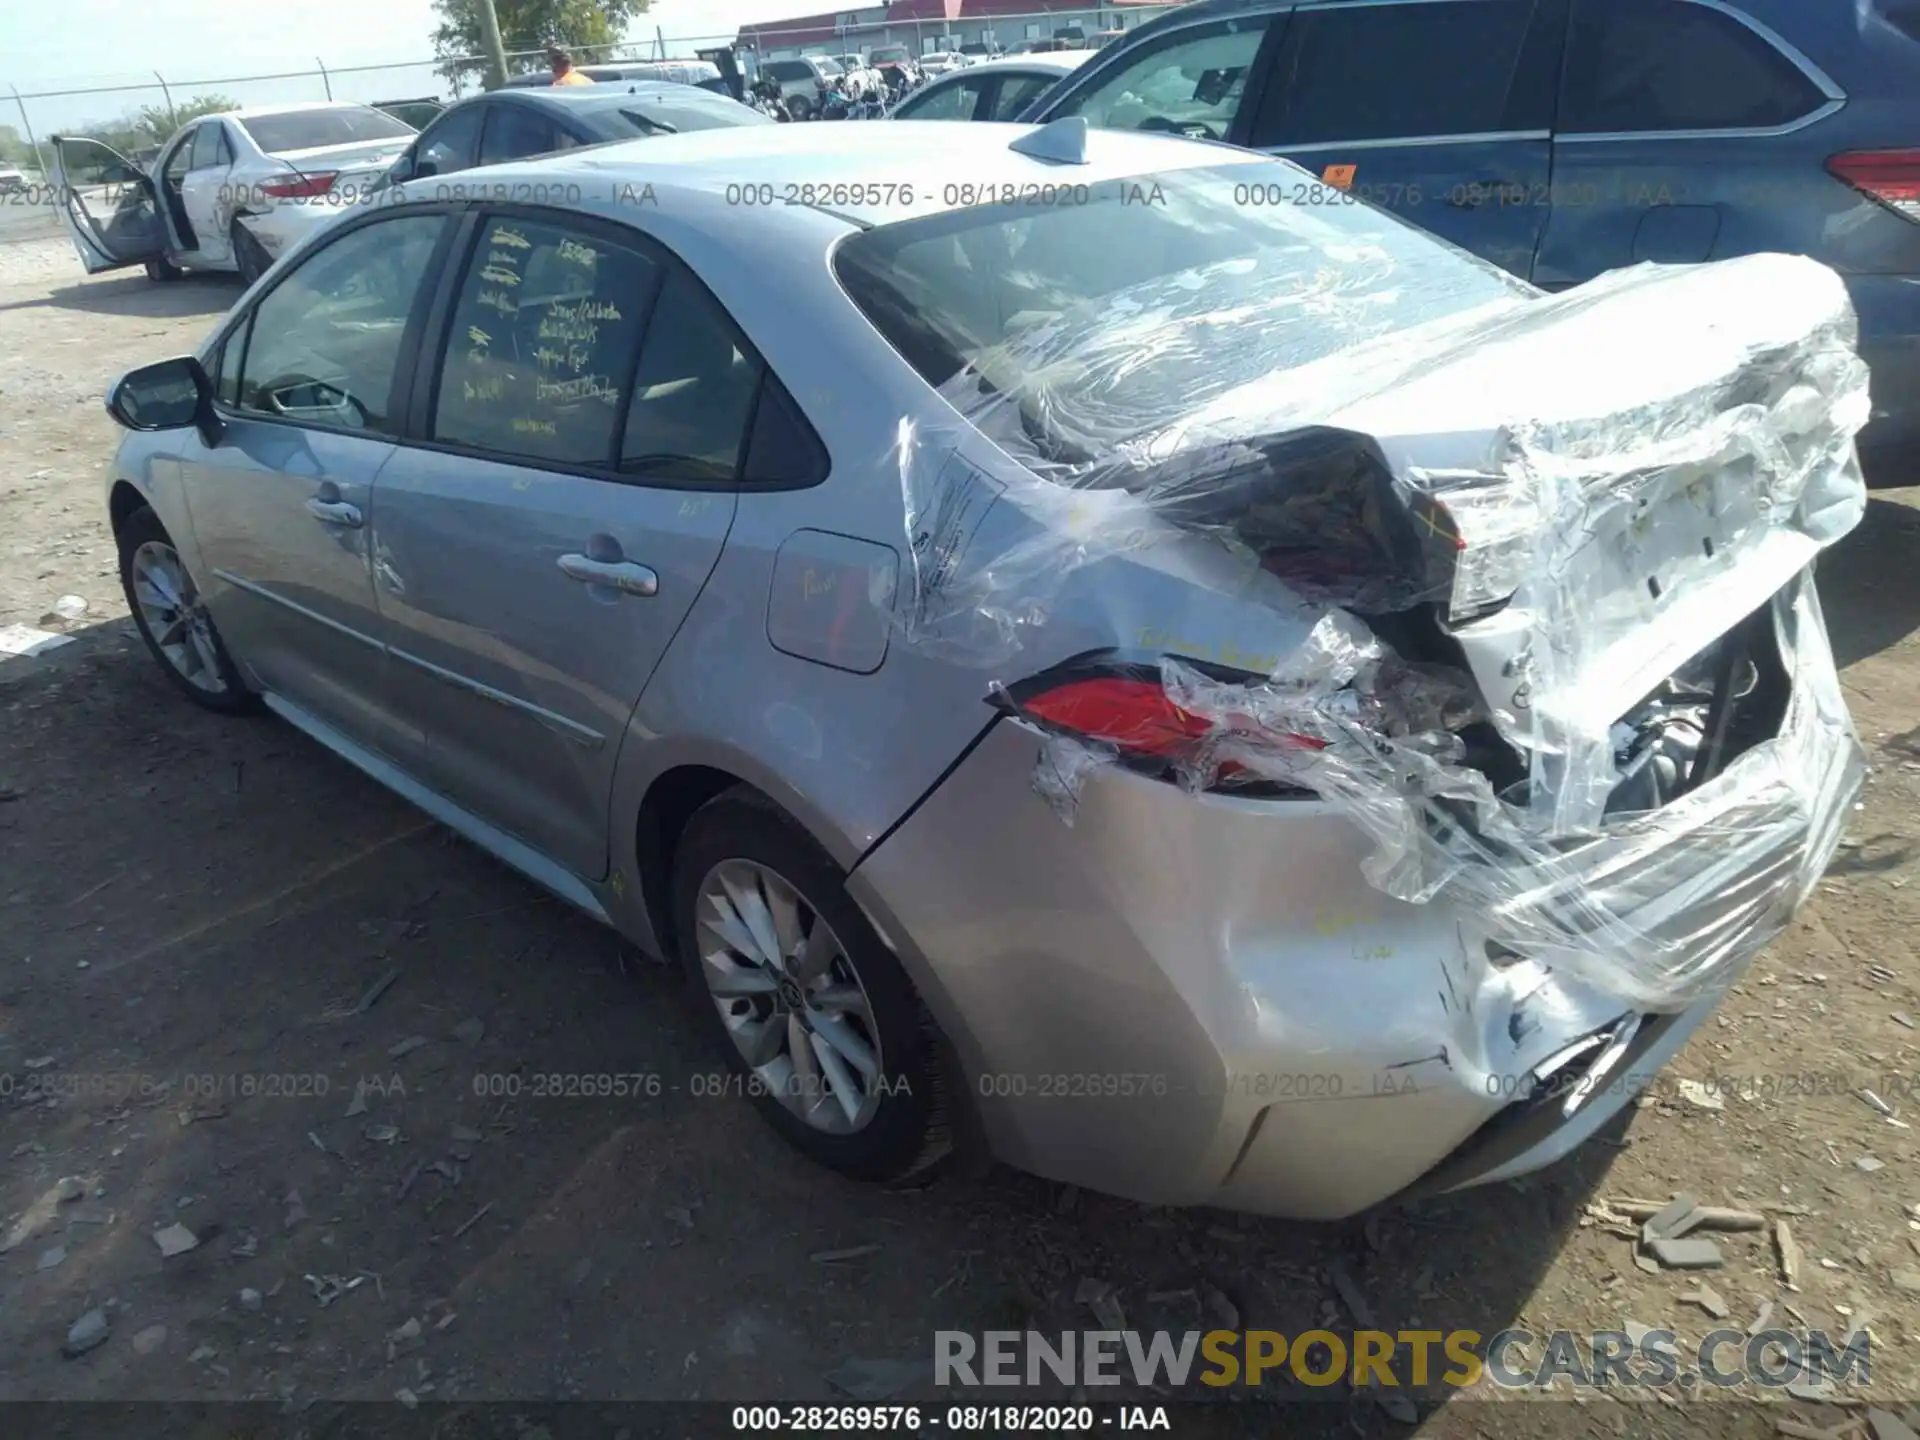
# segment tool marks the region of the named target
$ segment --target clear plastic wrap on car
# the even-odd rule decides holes
[[[976,435],[902,432],[897,454],[910,546],[898,620],[909,643],[983,669],[990,690],[1044,664],[1064,616],[1109,606],[1118,649],[1139,632],[1132,598],[1142,584],[1197,575],[1202,590],[1265,608],[1285,646],[1254,674],[1164,645],[1154,657],[1167,698],[1207,731],[1176,763],[1177,779],[1197,790],[1260,779],[1336,800],[1373,841],[1367,879],[1398,900],[1469,907],[1490,941],[1592,981],[1648,1009],[1673,1009],[1714,990],[1781,927],[1829,862],[1864,773],[1811,583],[1811,561],[1860,520],[1866,500],[1853,442],[1869,411],[1852,310],[1839,277],[1814,261],[1770,254],[1693,267],[1634,266],[1556,295],[1485,292],[1409,325],[1401,294],[1437,283],[1362,248],[1346,266],[1309,266],[1285,294],[1243,295],[1233,274],[1186,275],[1110,298],[1094,325],[1041,319],[965,365],[940,391]],[[1746,613],[1766,613],[1792,688],[1776,732],[1656,809],[1620,811],[1622,718]],[[1080,787],[1122,757],[1095,737],[1046,736],[1035,787],[1069,822]],[[1503,788],[1466,757],[1462,729],[1489,725],[1527,773]],[[1395,617],[1429,612],[1452,661],[1395,649]],[[1222,376],[1168,393],[1155,362],[1185,352],[1182,374]],[[1505,656],[1495,683],[1459,657]],[[1018,466],[976,459],[981,435]],[[1294,353],[1303,323],[1317,328],[1311,353]]]

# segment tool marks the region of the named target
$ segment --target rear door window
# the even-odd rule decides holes
[[[1049,118],[1080,114],[1095,128],[1132,129],[1189,134],[1198,138],[1225,139],[1236,117],[1254,63],[1273,17],[1257,16],[1176,30],[1140,47],[1051,112]]]
[[[433,439],[497,454],[573,466],[611,469],[647,317],[660,279],[660,265],[638,249],[560,224],[496,216],[486,220],[460,287],[439,382],[432,425]]]
[[[1454,3],[1351,5],[1296,12],[1287,30],[1251,141],[1258,146],[1300,146],[1331,142],[1488,134],[1549,128],[1551,124],[1555,57],[1529,55],[1527,41],[1534,20],[1535,0],[1458,0]]]
[[[555,121],[525,105],[509,102],[489,106],[479,150],[479,164],[484,165],[548,153],[564,147],[563,133]]]
[[[217,121],[206,121],[197,129],[193,138],[193,152],[190,168],[195,171],[216,167],[230,162],[225,141],[223,128]]]
[[[737,476],[762,368],[717,301],[688,275],[676,269],[667,275],[645,334],[622,444],[620,470],[644,479],[731,482]]]
[[[1689,0],[1579,0],[1571,23],[1558,126],[1560,133],[1612,133],[1769,128],[1792,123],[1827,102],[1816,84],[1769,40],[1732,16]]]

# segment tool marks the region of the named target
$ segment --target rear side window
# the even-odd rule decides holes
[[[622,443],[620,470],[644,479],[731,482],[737,475],[762,369],[717,302],[688,276],[676,270],[668,274],[646,331]]]
[[[984,82],[976,77],[941,86],[931,87],[920,95],[912,98],[898,110],[896,118],[923,120],[968,121],[974,120]]]
[[[1268,16],[1175,30],[1126,55],[1053,112],[1049,118],[1080,114],[1095,128],[1155,130],[1189,134],[1197,138],[1224,139],[1239,109],[1249,74],[1266,33]]]
[[[1802,71],[1765,38],[1727,14],[1687,0],[1584,0],[1577,5],[1570,32],[1558,127],[1564,134],[1764,128],[1788,124],[1825,103],[1826,97]]]
[[[1057,76],[1003,76],[991,116],[985,117],[997,121],[1014,121],[1041,96],[1057,82]]]
[[[230,162],[231,158],[225,140],[223,128],[218,122],[209,121],[200,125],[193,138],[193,152],[190,169],[197,170],[213,168]]]
[[[1480,134],[1549,128],[1551,117],[1554,56],[1529,54],[1526,42],[1534,17],[1535,0],[1463,0],[1459,3],[1421,3],[1349,6],[1296,13],[1288,28],[1251,142],[1260,146],[1317,144],[1322,142]]]
[[[437,440],[515,457],[602,468],[610,466],[637,354],[660,268],[639,250],[556,225],[495,217],[486,223],[462,281],[436,398],[433,433]]]
[[[483,111],[486,107],[476,105],[458,109],[441,118],[424,134],[418,144],[413,173],[420,176],[454,173],[474,166]]]
[[[788,82],[813,78],[813,71],[803,63],[795,61],[779,61],[768,64],[765,68],[767,74],[782,82]]]

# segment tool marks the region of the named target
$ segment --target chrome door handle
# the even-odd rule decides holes
[[[606,586],[635,596],[650,597],[657,593],[658,579],[656,571],[632,561],[611,562],[594,560],[583,554],[571,553],[561,556],[557,562],[561,571],[571,579],[585,584]]]
[[[345,502],[308,499],[305,503],[306,511],[315,518],[325,523],[342,525],[353,528],[362,526],[362,515],[358,508]]]

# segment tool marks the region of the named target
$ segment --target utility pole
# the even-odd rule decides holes
[[[492,90],[504,86],[507,76],[505,55],[494,0],[474,0],[480,17],[484,47],[485,75],[482,88]]]

